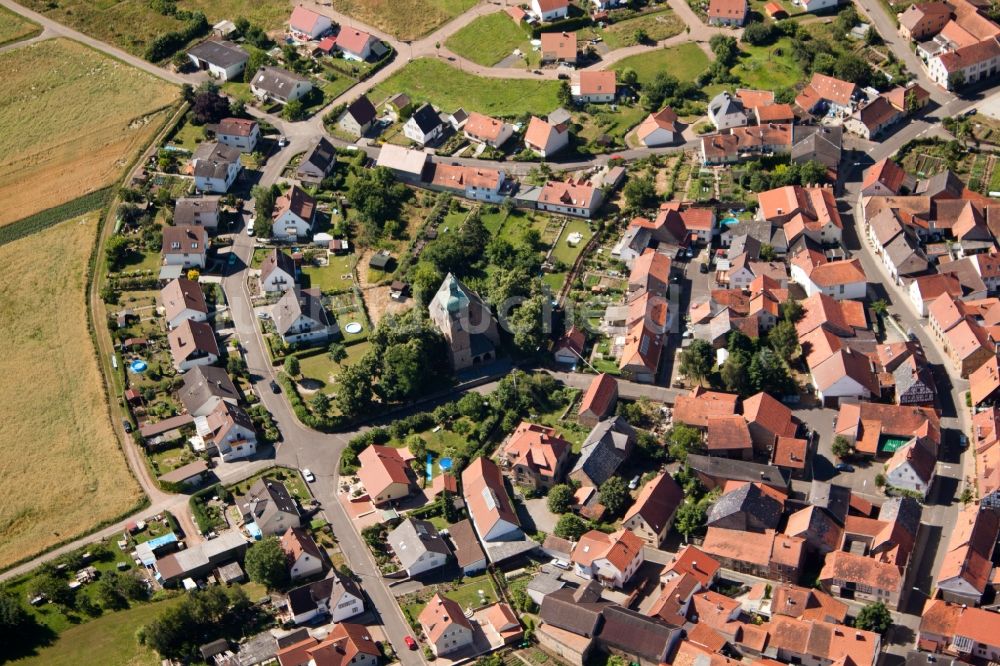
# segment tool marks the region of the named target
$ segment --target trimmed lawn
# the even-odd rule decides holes
[[[790,38],[781,38],[773,45],[758,47],[741,44],[742,52],[738,64],[732,68],[733,75],[739,77],[744,86],[757,89],[772,90],[794,86],[805,78],[805,74],[791,55],[792,47]]]
[[[458,55],[484,66],[491,66],[500,62],[519,47],[523,53],[531,50],[529,35],[504,12],[496,12],[476,19],[453,35],[445,42],[445,46]]]
[[[332,0],[332,6],[335,10],[351,15],[363,22],[385,31],[404,41],[422,37],[477,4],[477,0]]]
[[[630,68],[635,71],[641,84],[648,84],[653,80],[656,74],[662,71],[669,73],[682,81],[694,81],[697,76],[707,69],[710,64],[710,59],[696,43],[686,43],[681,45],[658,50],[625,58],[614,65],[613,69],[619,72],[626,68]]]
[[[648,114],[642,106],[637,104],[630,106],[619,105],[617,111],[612,111],[610,105],[596,105],[602,110],[593,115],[579,114],[576,119],[582,126],[578,136],[590,143],[605,135],[611,139],[611,144],[625,145],[625,137],[628,132],[642,121]]]
[[[342,256],[336,256],[330,255],[328,266],[304,266],[301,273],[307,280],[309,284],[302,287],[306,288],[313,288],[318,287],[324,292],[338,292],[348,290],[353,284],[353,271],[358,255],[350,254]]]
[[[339,366],[331,360],[326,352],[300,359],[300,369],[302,376],[320,383],[319,391],[331,395],[336,393],[334,380],[340,369],[358,362],[371,346],[369,342],[365,341],[345,346],[347,357]]]
[[[4,7],[0,6],[0,45],[11,43],[36,36],[41,33],[41,26]]]
[[[169,141],[169,145],[177,147],[183,148],[193,153],[201,142],[205,141],[206,138],[204,126],[199,126],[188,122],[178,129],[173,138]]]
[[[0,508],[0,567],[25,558],[134,509],[143,494],[129,470],[110,422],[103,382],[88,327],[85,293],[87,265],[97,229],[98,216],[90,213],[1,247],[0,260],[8,269],[0,283],[0,333],[4,353],[0,355],[0,371],[6,379],[0,386],[0,464],[5,488],[24,490],[5,493]]]
[[[430,102],[441,111],[451,112],[463,107],[466,111],[476,111],[489,115],[505,117],[519,116],[525,113],[546,114],[560,106],[557,97],[559,81],[538,81],[523,79],[497,79],[481,77],[461,71],[433,58],[422,58],[413,61],[373,89],[369,96],[374,102],[379,103],[398,92],[405,92],[416,102]]]
[[[571,267],[592,237],[593,233],[590,229],[588,224],[585,220],[577,219],[572,219],[566,226],[555,245],[552,254],[553,258],[562,262]],[[571,233],[581,233],[582,239],[574,246],[570,246],[567,240]]]
[[[446,593],[448,597],[460,604],[463,610],[470,608],[477,608],[497,602],[497,594],[494,588],[492,581],[488,575],[482,575]],[[471,580],[466,577],[466,581]]]
[[[137,629],[151,621],[165,609],[180,602],[184,594],[165,601],[137,606],[128,610],[107,614],[97,619],[72,627],[61,633],[52,645],[38,650],[38,655],[13,662],[25,666],[77,666],[81,664],[101,664],[107,666],[155,666],[161,662],[154,650],[139,645],[135,636]]]

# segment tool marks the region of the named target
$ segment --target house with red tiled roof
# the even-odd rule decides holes
[[[538,21],[545,22],[550,22],[567,16],[569,5],[569,0],[531,0],[530,6],[531,12]]]
[[[409,463],[413,458],[408,450],[378,445],[370,445],[358,455],[359,466],[357,475],[374,505],[378,505],[408,496],[412,485]]]
[[[588,184],[581,184],[559,181],[548,181],[543,187],[536,205],[540,210],[582,217],[590,218],[600,207],[603,202],[603,195],[600,189]]]
[[[792,478],[799,479],[804,478],[807,466],[809,446],[807,440],[793,437],[780,436],[776,438],[771,457],[771,464],[783,470],[787,470]]]
[[[920,316],[927,316],[930,304],[944,293],[956,298],[962,298],[963,291],[959,281],[954,275],[947,273],[935,273],[929,275],[919,276],[913,279],[908,290],[910,299]]]
[[[913,188],[914,182],[896,162],[887,157],[866,169],[863,174],[861,194],[865,196],[895,196]]]
[[[978,661],[991,662],[1000,660],[1000,613],[962,604],[951,603],[942,599],[928,599],[924,607],[916,639],[917,647],[922,650],[956,656],[964,662],[973,663]]]
[[[974,43],[941,53],[928,60],[928,76],[937,84],[946,90],[954,90],[988,77],[996,73],[1000,64],[1000,43],[995,35]]]
[[[289,30],[294,38],[301,40],[315,40],[330,31],[332,27],[332,22],[330,18],[300,5],[294,8],[289,20]]]
[[[993,568],[992,561],[994,550],[1000,531],[1000,519],[995,512],[981,509],[977,504],[972,503],[965,506],[958,514],[946,550],[935,579],[935,584],[942,598],[947,601],[978,606],[993,580]]]
[[[565,62],[575,64],[577,60],[577,37],[575,32],[563,32],[547,32],[539,35],[541,56],[541,62]]]
[[[686,545],[668,562],[661,578],[665,581],[681,576],[690,576],[697,580],[703,587],[707,588],[716,580],[721,566],[719,562],[697,547],[692,545]]]
[[[748,532],[710,526],[706,531],[705,537],[700,549],[718,561],[723,568],[781,582],[797,582],[804,562],[805,542],[800,538],[787,536],[773,530],[767,530],[763,532]]]
[[[644,560],[643,549],[645,542],[629,529],[622,529],[612,534],[592,530],[582,535],[573,550],[572,559],[575,573],[583,578],[597,580],[603,585],[620,589],[630,580]]]
[[[324,570],[324,563],[323,556],[319,548],[309,533],[300,527],[291,527],[280,537],[280,546],[286,557],[288,565],[290,578],[293,581],[319,574]]]
[[[832,111],[839,114],[850,110],[856,88],[854,83],[842,80],[816,72],[810,82],[795,99],[795,103],[808,113],[824,113],[828,111]]]
[[[577,71],[572,75],[570,87],[573,100],[577,103],[609,103],[615,100],[617,91],[616,74],[615,70],[586,70]]]
[[[517,485],[543,491],[550,488],[562,479],[572,445],[561,437],[552,428],[522,421],[501,448],[499,454],[503,467]]]
[[[817,666],[875,666],[880,657],[881,639],[879,634],[868,631],[820,621],[809,621],[778,615],[762,626],[769,634],[767,654],[773,653],[780,663],[808,663]]]
[[[443,656],[456,652],[473,643],[474,635],[471,623],[465,616],[464,611],[456,601],[437,593],[430,599],[418,617],[418,622],[434,656]]]
[[[663,543],[672,525],[677,510],[684,500],[684,492],[669,473],[663,472],[644,485],[635,503],[628,509],[621,524],[656,549]]]
[[[861,401],[862,402],[841,404],[833,434],[844,436],[852,445],[857,454],[872,456],[887,456],[911,440],[918,440],[936,456],[941,439],[939,416],[933,408],[910,405],[885,404]]]
[[[574,365],[579,361],[582,356],[586,339],[584,332],[576,326],[572,326],[564,333],[556,343],[553,349],[553,357],[556,362],[568,365]]]
[[[533,115],[524,136],[524,141],[527,148],[537,153],[543,158],[550,157],[566,147],[569,141],[569,125],[565,123],[553,124]]]
[[[755,450],[762,452],[770,452],[777,437],[794,437],[797,431],[797,426],[792,417],[791,410],[769,394],[760,392],[745,399],[742,404],[743,416],[747,423]]]
[[[341,622],[334,625],[324,639],[313,637],[307,634],[302,640],[283,647],[275,654],[280,666],[377,666],[381,657],[381,649],[374,641],[368,628],[360,624]]]
[[[746,21],[749,10],[749,6],[747,0],[710,0],[708,11],[708,21],[710,25],[739,26],[743,26]]]
[[[710,455],[746,460],[751,460],[753,456],[753,444],[747,424],[742,415],[735,415],[708,417],[705,445]]]
[[[1000,360],[996,355],[987,360],[977,369],[969,375],[970,397],[974,407],[984,404],[995,404],[1000,391]]]
[[[832,189],[827,187],[805,187],[793,185],[774,189],[758,194],[758,218],[784,228],[786,238],[789,245],[801,234],[818,243],[840,242],[843,226],[836,204]]]
[[[521,535],[520,523],[506,490],[502,474],[498,466],[487,458],[481,456],[470,463],[462,473],[462,488],[467,510],[476,532],[482,542],[487,542],[508,540]]]
[[[880,95],[870,102],[860,107],[845,121],[844,126],[848,131],[870,141],[903,118],[904,114],[893,106],[888,99]]]
[[[679,395],[675,400],[673,415],[674,421],[696,427],[703,430],[707,430],[710,418],[736,415],[739,396],[733,394],[711,391],[696,386],[688,395]]]
[[[367,32],[346,26],[342,26],[336,38],[335,45],[345,58],[361,61],[368,60],[379,41],[376,37]]]
[[[897,17],[899,28],[899,34],[908,41],[923,41],[939,33],[952,18],[952,7],[945,2],[933,1],[916,3],[907,7],[905,11],[899,13]]]
[[[481,143],[494,148],[498,148],[508,140],[513,134],[513,127],[504,121],[476,112],[471,112],[468,117],[463,129],[464,136],[474,142]]]
[[[919,494],[926,498],[934,479],[937,458],[930,452],[921,444],[914,440],[897,449],[885,464],[885,475],[886,481],[891,487]]]
[[[665,107],[659,111],[648,115],[636,129],[636,137],[645,147],[654,147],[672,144],[680,136],[681,130],[677,113],[669,107]]]
[[[820,263],[803,272],[800,282],[809,297],[819,292],[838,300],[847,299],[864,299],[867,294],[867,278],[859,259],[855,258]]]
[[[593,379],[582,399],[577,418],[581,424],[593,427],[600,421],[609,416],[614,410],[618,397],[618,386],[617,381],[611,374],[601,373]]]

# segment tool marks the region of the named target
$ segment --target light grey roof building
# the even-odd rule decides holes
[[[263,535],[282,535],[289,527],[299,527],[301,518],[296,502],[290,495],[282,482],[271,478],[260,478],[251,487],[247,494],[236,501],[246,523],[255,523]]]
[[[410,518],[404,521],[389,533],[387,540],[402,567],[411,577],[444,566],[451,554],[451,550],[439,534],[433,524],[427,521]]]
[[[236,388],[225,369],[213,366],[195,366],[184,375],[184,382],[178,393],[180,399],[186,410],[193,416],[204,416],[213,411],[220,401],[225,401],[236,406],[239,401],[239,396]]]
[[[758,484],[745,483],[738,488],[721,496],[709,509],[706,522],[708,526],[742,531],[763,532],[777,527],[783,513],[783,504],[772,496],[763,492]]]

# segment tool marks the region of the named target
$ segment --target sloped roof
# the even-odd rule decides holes
[[[669,473],[663,472],[649,481],[641,490],[635,502],[626,513],[622,523],[626,523],[634,517],[639,516],[657,533],[671,520],[684,499],[684,492]]]

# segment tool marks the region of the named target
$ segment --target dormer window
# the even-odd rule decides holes
[[[193,242],[191,245],[191,249],[195,250],[198,249],[199,244],[197,242]]]
[[[171,247],[171,248],[175,250],[179,250],[181,246],[182,245],[178,242],[172,242]]]

